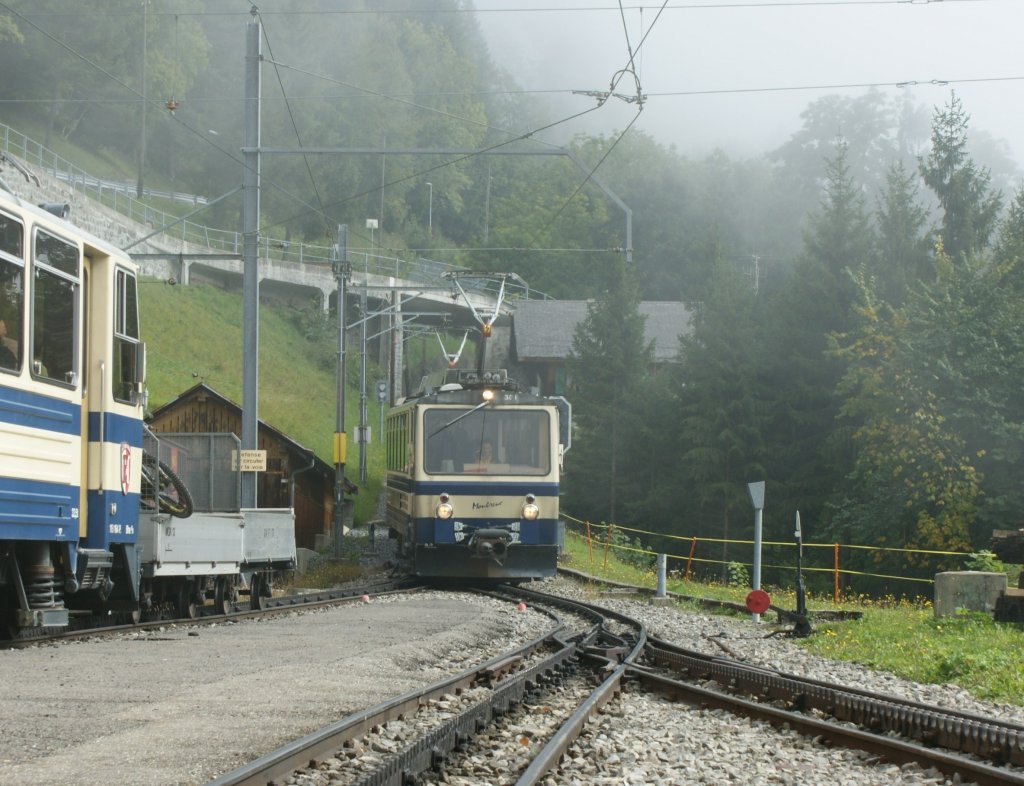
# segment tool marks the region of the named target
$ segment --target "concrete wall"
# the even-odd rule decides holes
[[[935,582],[934,613],[935,617],[951,616],[959,610],[989,612],[994,611],[998,598],[1007,590],[1007,576],[1003,573],[993,573],[977,571],[956,571],[935,574]]]

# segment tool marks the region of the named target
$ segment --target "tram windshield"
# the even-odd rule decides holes
[[[427,410],[424,414],[424,470],[430,474],[547,475],[551,469],[551,415],[549,411],[536,409],[478,409],[452,422],[473,408],[446,407]]]

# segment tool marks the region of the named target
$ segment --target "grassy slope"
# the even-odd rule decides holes
[[[201,380],[234,402],[241,403],[243,370],[241,325],[242,307],[240,291],[227,291],[207,286],[173,286],[151,279],[142,279],[140,286],[141,327],[148,354],[147,381],[150,408],[162,405]],[[294,311],[261,305],[259,328],[259,418],[332,463],[331,443],[336,421],[336,370],[318,367],[311,357],[310,345],[293,321]],[[382,460],[379,443],[375,441],[367,450],[368,482],[357,497],[357,520],[373,516]],[[352,442],[358,414],[358,391],[351,389],[359,375],[350,373],[346,403],[346,430],[349,436],[346,476],[357,482],[358,448]],[[379,411],[372,395],[367,418],[375,428]]]
[[[825,657],[856,662],[921,683],[955,683],[983,699],[1024,705],[1024,660],[1019,656],[1024,649],[1024,626],[994,622],[990,614],[968,613],[936,620],[930,605],[865,602],[855,599],[841,605],[845,608],[858,608],[865,613],[861,620],[833,623],[814,623],[814,635],[798,642],[809,650]],[[601,544],[588,545],[583,537],[569,532],[566,538],[567,566],[612,581],[655,587],[656,576],[618,559],[613,548],[607,556]],[[668,580],[667,590],[690,596],[709,597],[742,603],[749,590],[740,587],[703,585],[690,581]],[[795,609],[794,593],[770,589],[774,603],[783,608]],[[808,598],[808,609],[836,608],[830,599]]]

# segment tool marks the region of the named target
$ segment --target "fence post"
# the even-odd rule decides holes
[[[839,602],[840,583],[839,574],[839,561],[840,557],[839,550],[840,548],[839,543],[834,543],[834,593],[833,598],[835,603]]]
[[[607,569],[608,561],[608,556],[611,543],[613,526],[610,522],[606,528],[606,539],[603,563],[603,567]]]
[[[591,567],[593,567],[594,562],[592,544],[592,535],[591,531],[590,522],[586,520],[585,524],[586,528],[586,536],[590,560]]]
[[[691,539],[691,544],[684,576],[684,581],[689,580],[691,573],[691,569],[698,537],[694,536]]]

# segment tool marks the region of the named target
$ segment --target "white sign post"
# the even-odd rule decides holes
[[[765,481],[748,483],[748,492],[752,504],[755,510],[754,531],[754,548],[752,582],[752,590],[760,590],[761,568],[762,534],[762,514],[764,505]],[[754,622],[759,622],[761,614],[753,613],[752,618]]]

